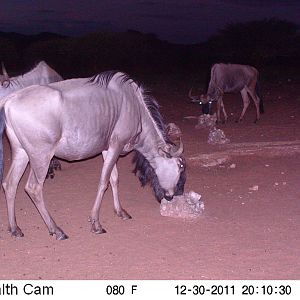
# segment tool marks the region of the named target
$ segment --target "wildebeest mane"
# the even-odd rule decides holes
[[[118,79],[120,80],[120,84],[135,84],[140,91],[142,95],[143,100],[151,115],[158,128],[166,141],[166,127],[161,114],[159,110],[159,105],[153,96],[150,95],[145,87],[140,83],[127,74],[116,70],[107,71],[97,74],[90,78],[87,82],[88,83],[96,84],[107,88],[110,82],[115,75],[120,72]]]
[[[121,84],[129,83],[135,83],[139,88],[140,86],[140,84],[134,79],[126,73],[116,70],[110,70],[95,75],[90,78],[87,82],[87,83],[91,83],[99,85],[107,88],[110,82],[114,76],[118,73],[120,73],[118,77],[118,80],[119,78]]]

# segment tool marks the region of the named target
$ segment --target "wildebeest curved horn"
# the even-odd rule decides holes
[[[192,87],[189,91],[188,96],[192,101],[190,102],[199,102],[199,97],[197,96],[193,96],[192,93]]]
[[[2,68],[2,74],[4,75],[5,79],[5,80],[9,80],[9,78],[8,74],[6,70],[3,62],[1,62]]]
[[[172,147],[170,151],[170,155],[173,157],[178,157],[182,154],[184,149],[182,140],[180,137],[180,143],[178,148],[175,146]]]
[[[168,123],[166,129],[166,134],[169,139],[173,142],[181,138],[182,134],[182,133],[179,127],[174,123]]]

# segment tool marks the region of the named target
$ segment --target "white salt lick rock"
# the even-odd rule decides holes
[[[200,201],[201,195],[193,191],[188,192],[190,193],[185,193],[180,196],[176,196],[170,201],[165,200],[167,199],[162,199],[160,207],[160,212],[162,216],[166,216],[171,217],[178,218],[193,219],[198,217],[203,214],[204,209],[204,205],[203,201]]]

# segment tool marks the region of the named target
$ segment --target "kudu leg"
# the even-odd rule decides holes
[[[114,206],[116,214],[122,219],[124,220],[131,219],[131,217],[122,207],[119,200],[118,189],[119,180],[118,179],[118,171],[116,165],[117,164],[115,164],[112,170],[110,178],[110,184],[112,189],[113,195]],[[107,151],[103,151],[102,154],[104,161],[105,161],[107,155]]]
[[[12,163],[7,175],[3,183],[3,188],[5,193],[7,204],[8,218],[9,222],[9,226],[8,230],[12,236],[19,237],[23,237],[24,235],[20,228],[18,226],[16,221],[15,210],[15,200],[18,184],[25,170],[29,160],[26,152],[22,149],[14,149],[14,146],[12,142]]]
[[[115,164],[116,164],[120,152],[122,148],[118,149],[114,149],[110,148],[106,151],[105,158],[101,174],[100,181],[96,197],[93,208],[92,208],[90,220],[92,225],[91,232],[99,234],[107,232],[105,231],[107,230],[103,229],[101,225],[99,220],[100,208],[103,197],[104,194],[108,186],[108,183],[113,169]]]

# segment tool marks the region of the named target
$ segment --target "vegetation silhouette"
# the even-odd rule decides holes
[[[229,24],[206,42],[192,45],[173,44],[159,39],[153,34],[146,34],[132,30],[125,32],[96,32],[80,37],[68,37],[50,33],[41,33],[37,35],[28,36],[16,33],[6,33],[0,32],[0,61],[3,61],[10,75],[23,72],[39,61],[44,60],[59,72],[64,78],[79,77],[86,77],[105,70],[116,69],[121,70],[149,83],[169,84],[178,85],[178,82],[186,82],[186,88],[195,83],[203,85],[207,80],[206,74],[208,74],[212,63],[222,62],[246,64],[252,65],[258,68],[263,78],[276,80],[281,77],[300,79],[298,73],[300,62],[300,38],[297,25],[287,21],[276,19],[265,19],[265,20],[242,23]]]

